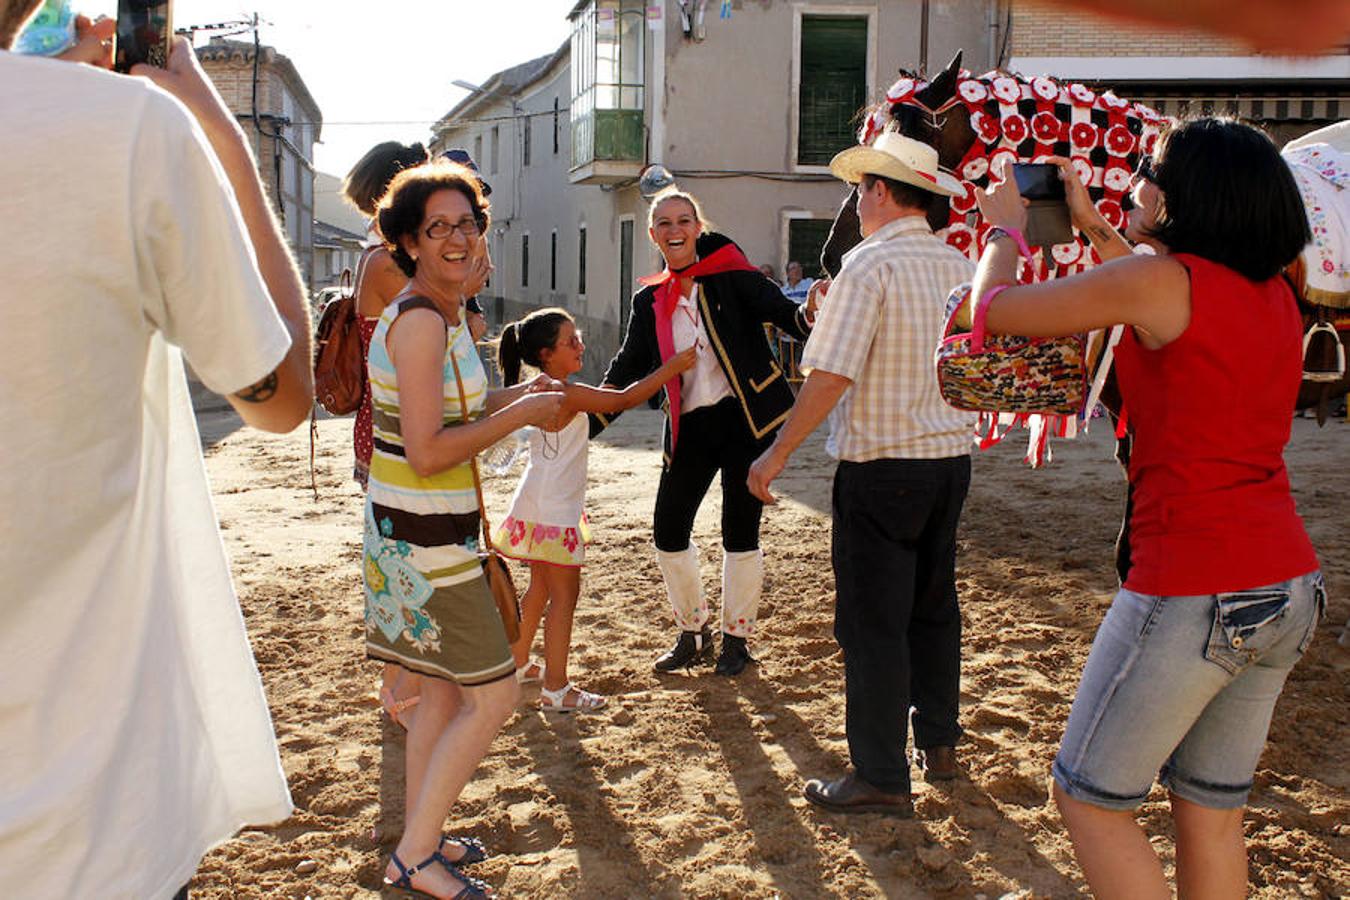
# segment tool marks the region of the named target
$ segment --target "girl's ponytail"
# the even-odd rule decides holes
[[[509,387],[514,385],[519,381],[522,361],[520,346],[520,321],[507,324],[503,329],[498,343],[498,365],[503,375],[504,386]]]

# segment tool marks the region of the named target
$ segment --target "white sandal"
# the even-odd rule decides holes
[[[603,709],[608,703],[607,697],[579,689],[573,683],[569,682],[556,691],[541,687],[540,696],[540,709],[565,714],[575,712],[594,712]],[[565,702],[569,694],[575,694],[576,701],[570,705]]]
[[[544,665],[535,660],[530,659],[522,666],[516,669],[515,673],[518,683],[522,685],[541,683],[544,675]]]

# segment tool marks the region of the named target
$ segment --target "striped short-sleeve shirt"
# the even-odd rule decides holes
[[[884,225],[844,256],[844,266],[831,286],[802,356],[801,367],[806,373],[816,368],[846,377],[853,382],[831,413],[827,450],[837,459],[858,462],[887,458],[935,459],[969,454],[975,415],[949,407],[938,392],[933,354],[940,339],[946,298],[954,287],[973,278],[974,266],[967,258],[933,234],[923,216],[905,216]]]

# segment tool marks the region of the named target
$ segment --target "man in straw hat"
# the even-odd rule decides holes
[[[929,781],[955,778],[959,681],[960,619],[955,586],[956,530],[969,483],[972,416],[947,406],[940,397],[932,363],[946,297],[954,287],[973,278],[974,264],[931,232],[925,214],[933,195],[960,195],[961,183],[939,167],[935,149],[889,130],[871,144],[849,148],[831,160],[832,173],[856,186],[863,241],[848,253],[801,358],[807,378],[782,431],[750,469],[749,488],[765,503],[775,502],[768,489],[796,447],[829,415],[828,451],[839,460],[833,487],[833,563],[837,586],[834,633],[845,655],[846,728],[853,771],[833,781],[809,780],[804,793],[813,803],[838,812],[913,813],[909,764],[905,751],[909,713],[913,706],[916,755]]]

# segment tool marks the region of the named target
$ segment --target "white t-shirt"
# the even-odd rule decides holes
[[[269,716],[220,540],[185,379],[181,347],[205,385],[223,394],[238,391],[274,371],[289,347],[290,337],[267,297],[229,184],[200,130],[178,102],[146,82],[76,65],[0,52],[0,217],[8,226],[0,248],[0,314],[5,338],[0,356],[0,571],[5,572],[0,637],[0,897],[169,898],[189,880],[203,854],[246,824],[282,820],[292,810]]]

